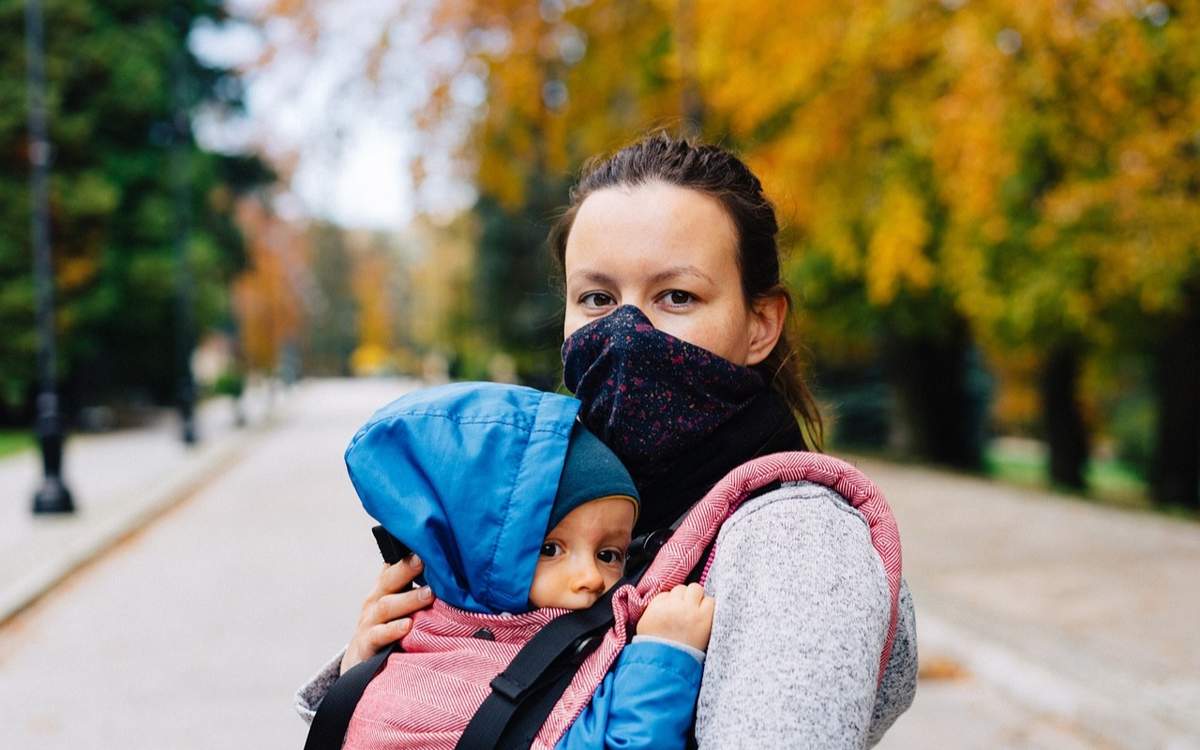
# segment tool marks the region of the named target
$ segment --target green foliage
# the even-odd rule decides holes
[[[243,263],[242,240],[231,218],[232,196],[273,178],[256,159],[205,153],[184,133],[182,158],[176,160],[174,71],[184,71],[183,105],[189,112],[202,105],[238,108],[237,87],[226,85],[230,72],[206,68],[186,51],[185,33],[198,18],[222,19],[220,2],[115,2],[111,0],[45,0],[47,99],[52,154],[50,190],[51,238],[55,268],[61,378],[74,402],[90,402],[136,391],[167,401],[175,379],[176,235],[183,226],[190,232],[186,252],[191,271],[197,331],[228,319],[228,282]],[[1,0],[0,5],[0,362],[0,414],[27,399],[32,390],[36,344],[33,307],[23,1]],[[176,190],[180,169],[187,186],[186,210],[181,212]]]
[[[356,323],[360,308],[351,287],[353,262],[345,243],[345,236],[336,226],[320,223],[310,228],[310,239],[312,250],[311,271],[315,284],[316,300],[309,312],[310,320],[304,341],[306,370],[314,374],[344,376],[350,374],[349,363],[358,341]]]
[[[29,432],[24,431],[0,430],[0,457],[2,457],[32,448],[35,444],[33,437]]]
[[[558,381],[562,300],[553,282],[553,267],[545,240],[549,228],[545,221],[545,211],[538,202],[515,211],[506,210],[498,203],[486,196],[478,201],[474,211],[481,224],[474,275],[476,295],[474,323],[490,342],[504,351],[518,353],[518,371],[526,382]],[[529,189],[527,194],[538,195],[539,189]]]
[[[245,380],[241,373],[233,370],[227,370],[220,375],[212,385],[213,394],[229,396],[236,398],[241,396],[245,388]]]
[[[1106,503],[1130,507],[1146,508],[1150,507],[1146,483],[1136,470],[1120,459],[1093,458],[1088,463],[1085,470],[1089,489],[1087,497]],[[996,441],[985,452],[985,470],[988,476],[1001,481],[1041,488],[1050,488],[1047,479],[1047,456],[1043,450]]]

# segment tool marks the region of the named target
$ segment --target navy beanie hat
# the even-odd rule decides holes
[[[552,508],[547,530],[553,529],[569,512],[587,502],[609,496],[626,496],[633,501],[636,512],[640,502],[636,487],[629,473],[614,453],[577,420],[571,431],[562,473]]]

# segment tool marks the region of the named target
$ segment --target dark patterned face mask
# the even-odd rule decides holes
[[[608,315],[580,328],[563,343],[564,384],[583,403],[580,415],[586,426],[619,455],[632,472],[645,470],[653,462],[668,461],[695,446],[743,409],[767,387],[761,374],[656,329],[637,307],[625,304]]]

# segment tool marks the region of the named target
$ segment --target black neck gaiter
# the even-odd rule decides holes
[[[580,416],[586,426],[616,452],[631,473],[641,496],[641,509],[635,534],[669,525],[729,471],[756,456],[787,450],[805,450],[804,442],[794,416],[758,369],[736,364],[654,328],[639,308],[626,305],[574,332],[562,347],[565,384],[582,403]]]

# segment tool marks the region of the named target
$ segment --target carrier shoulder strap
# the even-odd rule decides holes
[[[395,642],[369,659],[355,666],[339,677],[323,698],[314,717],[303,750],[339,750],[342,746],[352,715],[368,684],[382,668],[391,654],[401,650],[399,642]]]

